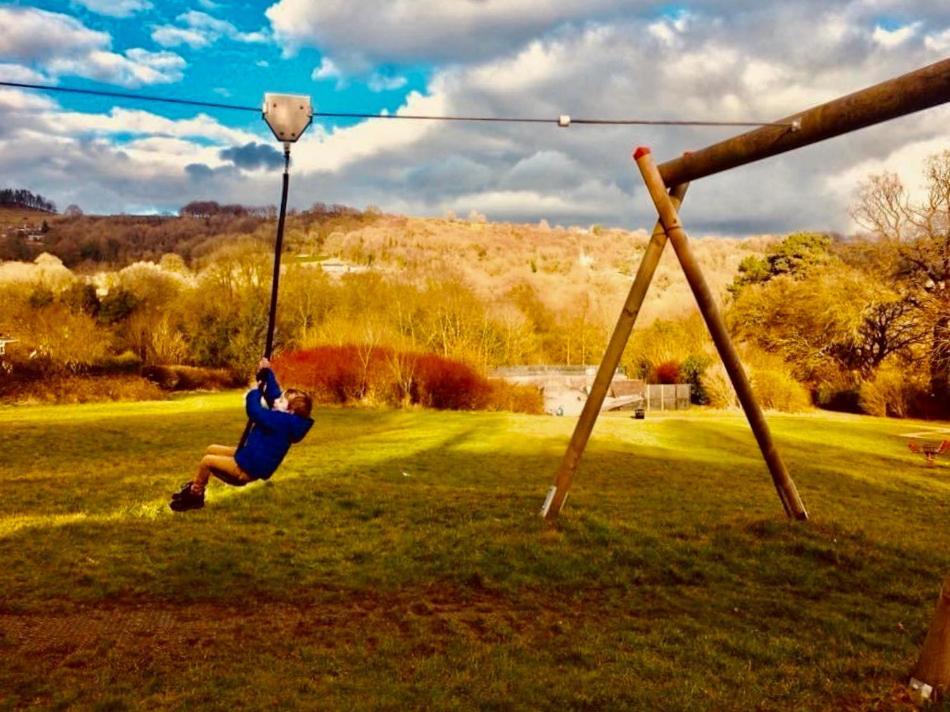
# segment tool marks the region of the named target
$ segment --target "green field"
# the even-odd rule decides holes
[[[781,450],[813,517],[809,523],[788,523],[741,414],[697,413],[640,420],[609,416],[598,424],[560,525],[550,529],[536,516],[573,426],[573,419],[513,415],[346,409],[319,410],[314,429],[270,483],[239,489],[213,484],[205,510],[175,515],[166,508],[168,494],[189,476],[205,444],[236,441],[243,425],[239,394],[228,393],[160,403],[0,408],[0,708],[157,709],[891,709],[905,706],[902,687],[919,650],[944,575],[950,571],[950,465],[927,469],[897,436],[922,424],[842,415],[769,416]]]

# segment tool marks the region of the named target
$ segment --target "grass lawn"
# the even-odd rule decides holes
[[[903,709],[902,689],[925,634],[943,576],[950,571],[950,464],[927,469],[898,436],[922,424],[829,414],[770,415],[770,424],[813,519],[788,523],[742,415],[697,412],[638,420],[609,416],[598,424],[559,526],[548,529],[537,515],[573,426],[573,419],[516,415],[323,409],[309,438],[294,448],[273,480],[239,489],[213,484],[205,510],[175,515],[167,509],[168,495],[189,477],[205,444],[235,442],[243,426],[239,394],[229,393],[153,403],[0,408],[0,708],[159,709],[793,709]]]

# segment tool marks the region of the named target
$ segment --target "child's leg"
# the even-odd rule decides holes
[[[237,448],[235,447],[212,444],[206,450],[206,454],[211,455],[220,455],[233,457],[235,455]]]
[[[251,481],[251,477],[246,474],[238,465],[233,457],[224,455],[205,455],[200,462],[198,471],[192,483],[192,491],[196,494],[203,494],[211,475],[217,475],[216,471],[222,471],[234,480],[245,483]]]

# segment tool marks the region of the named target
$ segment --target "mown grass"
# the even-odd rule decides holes
[[[950,570],[950,466],[927,469],[898,436],[920,424],[838,415],[770,416],[770,424],[813,518],[806,524],[788,523],[741,414],[695,413],[636,421],[612,416],[599,422],[559,527],[548,529],[536,515],[574,424],[573,420],[519,415],[322,409],[310,437],[294,449],[272,482],[239,489],[214,486],[204,510],[176,516],[167,509],[167,495],[190,474],[205,444],[235,441],[242,426],[238,395],[227,393],[153,403],[0,408],[0,707],[134,709],[185,708],[783,709],[894,708],[926,630],[943,574]]]

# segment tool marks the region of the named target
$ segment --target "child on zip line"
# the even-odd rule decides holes
[[[232,486],[243,486],[256,480],[267,480],[278,468],[292,444],[300,442],[314,424],[311,418],[312,398],[308,393],[297,389],[282,391],[267,359],[263,357],[259,362],[257,375],[258,387],[249,391],[245,398],[246,413],[251,423],[251,429],[244,445],[240,448],[218,445],[210,445],[201,461],[194,479],[184,484],[179,492],[173,494],[170,506],[173,511],[180,512],[203,507],[205,489],[212,475]]]

